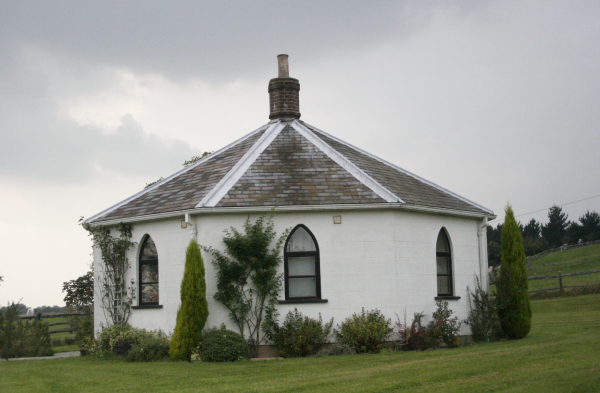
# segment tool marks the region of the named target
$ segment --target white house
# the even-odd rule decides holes
[[[334,318],[337,324],[359,310],[378,308],[389,319],[422,311],[430,315],[435,309],[435,299],[447,299],[459,318],[464,319],[468,314],[467,286],[473,288],[476,276],[487,286],[486,220],[495,217],[492,211],[349,144],[300,120],[298,80],[289,77],[287,55],[279,55],[279,76],[269,81],[270,121],[231,144],[87,220],[88,224],[112,226],[121,222],[133,224],[133,239],[138,245],[128,254],[132,265],[127,280],[135,280],[138,293],[129,322],[134,326],[150,329],[174,330],[185,260],[185,251],[191,236],[202,245],[223,250],[223,230],[232,227],[241,228],[247,218],[254,219],[276,206],[274,220],[277,233],[294,228],[286,243],[281,273],[285,274],[285,290],[281,292],[279,310],[282,316],[294,308],[311,317]],[[225,324],[235,331],[226,309],[212,298],[216,290],[215,271],[209,254],[203,253],[206,269],[207,293],[210,315],[206,326]],[[103,323],[100,302],[95,301],[96,329]],[[102,265],[98,250],[94,254],[96,270]],[[469,334],[468,326],[462,325],[461,334]]]

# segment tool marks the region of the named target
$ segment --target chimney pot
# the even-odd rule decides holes
[[[277,56],[278,60],[278,77],[281,78],[288,78],[289,76],[289,72],[288,55],[286,54],[281,54]]]

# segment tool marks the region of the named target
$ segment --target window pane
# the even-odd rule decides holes
[[[451,295],[450,286],[450,277],[448,276],[439,276],[438,275],[437,280],[438,295]]]
[[[307,257],[288,257],[288,276],[315,275],[315,258],[316,257],[312,256]]]
[[[142,302],[145,303],[157,303],[159,299],[159,291],[158,284],[143,284],[142,287]]]
[[[316,278],[289,278],[289,297],[317,297],[316,288]]]
[[[450,274],[449,259],[451,258],[447,257],[436,257],[437,263],[437,274]]]
[[[441,230],[438,236],[436,246],[436,251],[439,252],[450,252],[450,250],[447,238],[443,230]]]
[[[157,282],[158,280],[158,264],[143,264],[142,267],[142,275],[141,279],[142,283],[147,282]]]
[[[309,233],[302,227],[298,227],[290,238],[287,244],[286,251],[290,252],[309,251],[316,251],[316,247]]]
[[[151,238],[152,237],[148,237],[144,243],[141,253],[140,259],[157,259],[158,257],[156,248],[155,244]]]

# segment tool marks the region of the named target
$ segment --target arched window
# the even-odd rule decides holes
[[[158,305],[159,299],[159,281],[158,256],[156,246],[154,242],[150,236],[147,236],[143,243],[140,253],[139,260],[139,305]]]
[[[303,225],[298,225],[291,233],[287,240],[284,251],[285,293],[285,299],[321,299],[320,277],[319,256],[319,249],[316,240],[310,231]]]
[[[441,229],[438,236],[436,244],[437,283],[437,290],[438,296],[453,296],[452,269],[452,260],[449,240],[445,230]]]

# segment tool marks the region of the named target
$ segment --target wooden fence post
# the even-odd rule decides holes
[[[559,282],[559,286],[561,294],[565,293],[564,292],[562,277],[561,271],[559,271],[558,274]]]

